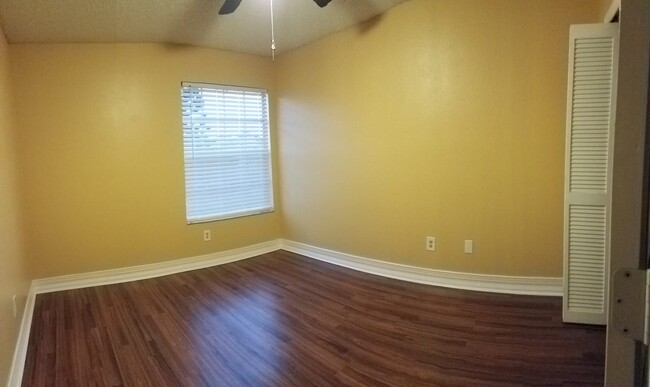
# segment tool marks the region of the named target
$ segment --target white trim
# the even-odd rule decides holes
[[[35,293],[30,290],[27,299],[21,322],[18,339],[14,353],[8,381],[8,387],[21,387],[25,362],[28,346],[35,300]]]
[[[206,88],[210,88],[212,89],[217,88],[221,88],[236,91],[252,92],[261,93],[268,93],[268,89],[258,88],[243,86],[232,85],[211,83],[199,82],[193,82],[181,81],[181,87]]]
[[[400,264],[347,254],[288,240],[279,239],[263,243],[237,249],[200,256],[180,259],[145,265],[33,280],[31,292],[35,294],[120,283],[152,278],[229,263],[253,257],[281,249],[297,253],[304,256],[372,274],[411,282],[469,290],[501,293],[562,296],[562,277],[552,277],[507,276],[446,271]]]
[[[468,290],[499,293],[545,296],[563,296],[562,277],[542,277],[508,276],[466,273],[440,270],[411,266],[372,259],[334,251],[287,240],[282,240],[282,249],[333,264],[368,273],[390,278],[429,285]]]
[[[606,23],[611,23],[615,16],[617,12],[620,12],[621,4],[621,0],[613,0],[608,9],[604,17],[603,22]]]
[[[32,280],[32,291],[37,294],[65,290],[121,283],[157,277],[219,265],[254,257],[280,249],[280,240],[274,240],[236,249],[199,256],[173,260],[144,265],[86,273]]]

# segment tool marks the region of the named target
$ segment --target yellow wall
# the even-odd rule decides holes
[[[10,49],[17,110],[19,170],[25,217],[26,253],[31,279],[143,264],[240,247],[281,237],[368,257],[432,268],[508,275],[561,276],[563,156],[568,24],[598,21],[601,16],[595,1],[473,0],[411,0],[358,28],[349,29],[280,56],[278,60],[203,48],[150,44],[90,44],[12,45]],[[281,132],[276,169],[276,213],[192,226],[185,225],[179,84],[184,80],[223,83],[269,88]],[[438,237],[437,253],[423,251],[426,234]],[[470,256],[462,254],[463,239],[475,239],[477,252]],[[202,242],[202,229],[213,230],[213,242]]]
[[[13,107],[11,95],[10,65],[9,60],[9,48],[1,28],[0,29],[0,384],[4,385],[8,377],[19,326],[22,316],[29,284],[27,279],[22,250],[22,239],[20,233],[20,217],[16,173],[16,149],[14,138],[16,127],[13,118]],[[13,317],[12,295],[17,295],[18,314],[16,318]]]
[[[192,226],[186,225],[180,102],[180,83],[185,80],[273,88],[273,67],[270,59],[203,48],[149,44],[79,44],[11,45],[13,75],[15,80],[19,122],[20,176],[26,223],[26,251],[32,278],[38,278],[137,265],[203,254],[245,246],[278,238],[281,224],[278,211],[269,214]],[[202,229],[212,229],[212,242],[203,242]]]
[[[610,7],[615,0],[598,0],[599,13],[598,14],[599,17],[598,22],[602,22]]]
[[[339,251],[400,263],[455,271],[507,275],[562,276],[563,179],[568,33],[570,24],[597,22],[600,17],[596,2],[589,0],[455,0],[411,0],[358,28],[349,29],[280,56],[277,63],[278,111],[284,236],[289,239]],[[427,234],[437,237],[437,253],[425,252],[424,245]],[[463,240],[475,240],[475,254],[463,254]]]

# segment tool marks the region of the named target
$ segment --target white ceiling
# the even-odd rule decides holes
[[[234,14],[221,16],[217,14],[224,0],[0,0],[0,21],[9,43],[96,43],[119,42],[149,42],[176,43],[212,47],[247,53],[270,56],[270,0],[244,0]],[[273,0],[277,53],[301,46],[328,34],[369,19],[406,0],[334,0],[322,10],[311,0]]]

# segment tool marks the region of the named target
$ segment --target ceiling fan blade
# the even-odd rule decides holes
[[[326,6],[332,0],[314,0],[315,3],[321,8]]]
[[[221,15],[224,15],[232,13],[237,9],[240,4],[242,0],[225,0],[225,1],[218,13]]]

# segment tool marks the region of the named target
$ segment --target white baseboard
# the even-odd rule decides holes
[[[234,262],[282,249],[323,261],[363,272],[406,281],[453,288],[488,292],[548,296],[562,296],[562,277],[503,276],[446,271],[387,262],[330,250],[288,240],[279,239],[236,249],[199,256],[161,262],[152,264],[33,280],[29,295],[65,290],[127,282],[157,277]]]
[[[357,256],[325,249],[287,240],[282,240],[282,249],[333,264],[368,273],[406,281],[445,287],[486,292],[546,296],[563,296],[563,282],[561,277],[543,277],[509,276],[478,274],[447,271],[404,265]]]
[[[32,289],[35,294],[97,286],[127,282],[163,276],[193,270],[229,263],[253,257],[281,249],[281,241],[278,239],[241,248],[194,257],[185,258],[150,264],[114,269],[33,280]]]
[[[29,340],[29,334],[30,334],[36,294],[30,290],[28,294],[25,307],[20,325],[18,339],[14,353],[8,381],[8,387],[21,387],[25,362]]]
[[[452,272],[411,266],[376,260],[334,251],[287,240],[279,239],[227,251],[145,265],[33,280],[24,311],[9,380],[8,387],[19,387],[22,381],[36,294],[127,282],[157,277],[234,262],[282,249],[312,258],[363,272],[406,281],[453,288],[489,292],[531,295],[562,296],[562,278],[548,277],[518,277]]]

